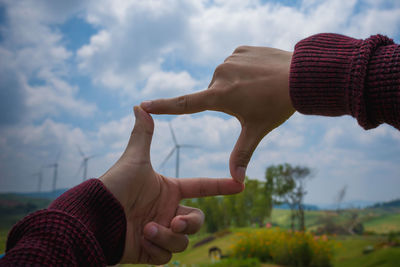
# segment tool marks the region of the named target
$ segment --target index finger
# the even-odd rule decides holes
[[[140,105],[143,109],[149,113],[158,114],[186,114],[195,113],[207,110],[216,110],[215,103],[216,96],[214,90],[207,89],[202,91],[191,94],[181,96],[173,98],[153,100],[151,101],[143,101]]]
[[[244,185],[230,178],[220,178],[216,179],[212,178],[180,178],[176,180],[180,189],[181,194],[181,198],[193,198],[210,196],[235,194],[240,192],[244,190]]]

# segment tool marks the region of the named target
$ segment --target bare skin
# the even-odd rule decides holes
[[[241,123],[242,131],[231,154],[229,164],[232,177],[236,180],[242,182],[244,181],[246,168],[255,149],[264,136],[287,120],[295,111],[290,100],[289,89],[289,76],[292,53],[286,51],[265,47],[240,46],[224,62],[216,68],[214,75],[207,90],[201,91],[196,93],[168,99],[161,99],[142,102],[141,107],[149,113],[160,114],[189,114],[209,110],[220,111],[236,117]]]
[[[183,251],[188,245],[187,234],[192,234],[198,231],[204,222],[204,215],[201,210],[180,205],[180,200],[187,198],[240,193],[244,188],[242,184],[238,183],[230,178],[220,179],[194,178],[180,179],[164,177],[153,170],[150,159],[150,148],[154,126],[151,116],[139,107],[135,107],[136,122],[126,149],[121,157],[100,179],[119,201],[124,209],[127,222],[127,228],[125,246],[122,263],[130,263],[163,264],[169,261],[173,253]]]

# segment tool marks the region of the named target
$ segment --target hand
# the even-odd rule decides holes
[[[135,107],[135,125],[126,149],[121,157],[100,179],[119,201],[124,209],[127,222],[127,228],[125,246],[122,262],[129,263],[163,264],[169,261],[173,252],[181,252],[186,248],[188,241],[186,234],[193,234],[199,230],[204,220],[204,215],[200,210],[180,205],[180,200],[184,198],[201,197],[206,196],[237,193],[243,190],[243,185],[229,178],[223,179],[205,179],[200,178],[184,179],[167,178],[155,172],[151,166],[150,157],[150,148],[154,125],[152,117],[139,107]]]
[[[206,110],[221,111],[236,117],[240,121],[242,130],[230,157],[230,170],[232,177],[238,181],[243,182],[247,165],[255,149],[264,136],[287,120],[295,111],[292,105],[289,94],[289,72],[292,53],[276,49],[264,47],[253,47],[245,46],[237,48],[231,56],[226,59],[224,63],[217,67],[208,89],[200,92],[169,99],[160,99],[141,103],[141,107],[150,113],[159,114],[183,114],[200,112]]]

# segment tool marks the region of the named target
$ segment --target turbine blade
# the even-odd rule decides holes
[[[180,145],[180,147],[193,148],[199,148],[201,147],[196,145],[182,144],[184,145]]]
[[[83,163],[81,163],[79,168],[75,176],[76,178],[78,176],[82,169],[84,165],[84,161],[81,162]]]
[[[171,122],[169,122],[169,126],[173,140],[175,145],[177,146],[178,145],[176,137],[174,132],[172,126]]]
[[[95,155],[88,156],[87,159],[88,160],[99,156],[99,154],[93,154]]]
[[[76,145],[78,150],[80,154],[84,159],[85,155],[81,149],[79,145]]]
[[[167,156],[164,160],[160,165],[160,169],[163,167],[168,160],[173,154],[176,149],[176,147],[174,147]]]

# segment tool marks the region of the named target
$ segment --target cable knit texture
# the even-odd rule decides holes
[[[376,35],[364,40],[360,40],[337,34],[318,34],[302,40],[296,45],[292,59],[290,75],[290,94],[294,108],[300,112],[306,114],[333,116],[350,115],[356,118],[361,126],[366,129],[374,128],[383,123],[387,123],[400,130],[400,50],[399,45],[394,44],[392,40],[382,35]]]
[[[69,190],[52,202],[48,209],[35,212],[25,218],[14,226],[9,235],[7,245],[6,256],[0,260],[0,266],[10,266],[32,265],[41,266],[103,266],[117,264],[122,257],[125,242],[126,222],[122,206],[98,179],[91,179]]]

